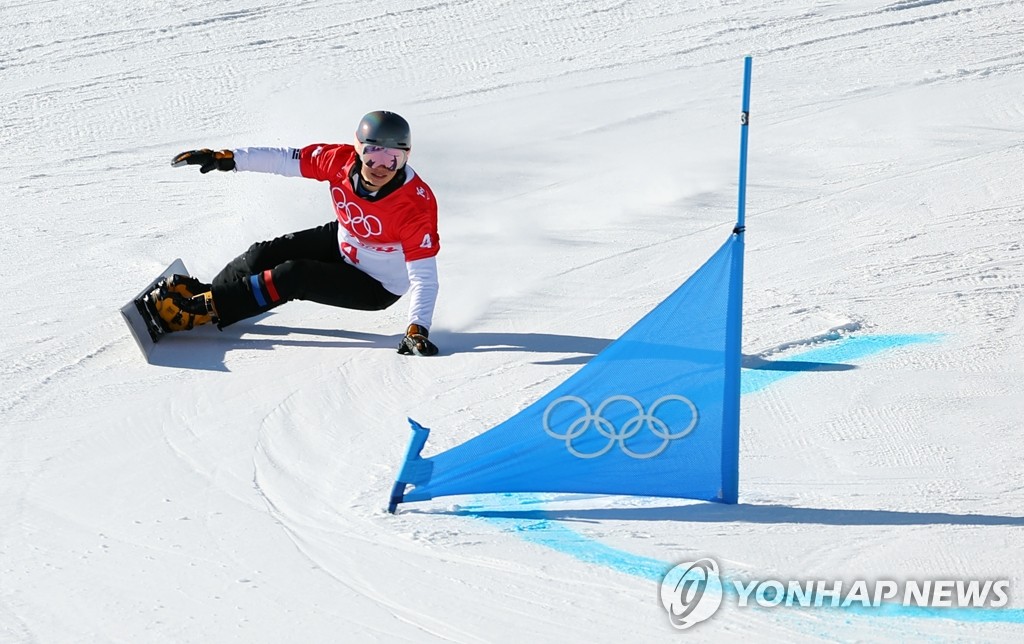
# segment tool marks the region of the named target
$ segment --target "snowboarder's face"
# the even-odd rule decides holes
[[[360,173],[364,183],[375,189],[382,186],[392,179],[400,168],[404,165],[408,155],[407,151],[371,145],[358,145],[357,150],[362,161],[362,165]]]
[[[360,171],[361,178],[365,184],[375,190],[383,186],[387,183],[397,174],[397,170],[391,170],[384,166],[379,165],[372,168],[365,164],[363,164]]]

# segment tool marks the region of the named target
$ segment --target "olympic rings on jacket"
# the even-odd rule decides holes
[[[380,235],[382,231],[382,224],[379,218],[373,215],[366,215],[358,203],[347,201],[344,192],[336,187],[331,189],[335,200],[335,206],[341,223],[346,226],[353,235],[364,238]]]

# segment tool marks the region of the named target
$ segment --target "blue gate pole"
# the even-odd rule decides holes
[[[734,244],[726,328],[726,384],[724,394],[723,423],[722,465],[723,482],[719,501],[732,504],[738,503],[739,471],[740,396],[741,392],[743,270],[744,248],[747,148],[748,142],[749,104],[752,58],[748,55],[744,61],[744,77],[741,122],[741,139],[739,185],[739,201],[737,221],[732,240]]]

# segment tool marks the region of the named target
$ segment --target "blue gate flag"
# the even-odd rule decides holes
[[[501,492],[571,492],[676,497],[731,503],[737,502],[740,356],[743,234],[735,231],[712,257],[664,301],[563,383],[516,415],[467,442],[427,459],[419,456],[430,431],[411,420],[413,436],[388,507],[393,513],[398,503],[450,495]]]
[[[709,260],[665,300],[562,384],[511,418],[466,442],[428,459],[420,456],[430,431],[410,419],[413,435],[392,492],[388,510],[394,514],[399,503],[460,494],[527,492],[594,493],[687,498],[728,503],[737,503],[745,195],[752,58],[744,58],[738,217],[732,235]]]

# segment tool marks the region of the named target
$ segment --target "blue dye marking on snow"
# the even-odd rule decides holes
[[[529,494],[479,495],[476,505],[460,507],[459,513],[488,521],[516,534],[524,540],[563,553],[581,561],[660,583],[666,574],[675,564],[617,549],[598,542],[547,518],[543,510],[525,511],[511,509],[533,504],[542,505],[545,499]],[[830,370],[884,351],[914,344],[938,342],[943,334],[915,334],[911,335],[871,335],[846,337],[833,345],[812,349],[787,359],[785,369],[772,369],[781,365],[767,362],[757,368],[743,370],[741,390],[744,394],[757,392],[781,380],[802,372]],[[937,618],[968,622],[1024,623],[1024,609],[939,607],[920,607],[886,603],[880,606],[821,607],[815,609],[840,610],[861,615],[905,618]],[[732,583],[723,578],[725,594],[738,595]],[[806,369],[799,363],[807,363]]]
[[[745,394],[757,392],[783,379],[808,371],[826,371],[847,366],[849,362],[865,358],[880,352],[914,344],[938,342],[943,334],[909,334],[907,335],[876,335],[852,336],[827,346],[811,349],[796,356],[786,358],[775,363],[768,361],[758,367],[744,370],[741,376],[741,393]],[[780,364],[785,365],[784,369],[774,370],[771,366]]]
[[[676,564],[614,548],[589,538],[548,518],[542,510],[530,511],[514,510],[527,505],[543,503],[543,499],[529,494],[496,494],[477,497],[481,504],[461,507],[459,513],[484,519],[507,531],[514,533],[525,541],[557,551],[589,564],[599,565],[623,573],[660,583],[664,577]],[[864,606],[857,604],[846,606],[831,606],[829,598],[823,606],[808,606],[806,610],[833,610],[870,617],[925,618],[947,619],[963,622],[1024,624],[1024,609],[991,608],[906,606],[885,602],[877,606]],[[725,596],[740,597],[733,581],[723,576],[721,589]],[[761,608],[751,596],[748,606],[755,609]],[[802,608],[797,603],[792,608]]]
[[[529,512],[516,512],[514,518],[500,517],[500,511],[508,511],[525,503],[538,502],[537,498],[529,495],[511,494],[492,495],[497,502],[485,505],[462,506],[460,512],[486,520],[507,530],[515,532],[523,540],[567,554],[584,562],[611,568],[620,572],[660,582],[673,565],[660,560],[638,555],[611,547],[589,538],[546,518],[543,511]],[[498,510],[492,513],[487,510]]]

